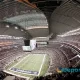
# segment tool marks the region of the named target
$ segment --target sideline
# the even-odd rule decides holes
[[[39,76],[43,65],[46,57],[46,54],[44,54],[44,56],[41,66],[39,70],[38,76]]]

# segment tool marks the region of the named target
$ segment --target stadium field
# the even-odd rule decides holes
[[[46,54],[29,54],[27,55],[21,59],[16,61],[15,62],[11,64],[6,67],[6,72],[18,75],[28,77],[33,77],[38,76],[45,75],[46,71],[47,72],[49,65],[49,56]]]

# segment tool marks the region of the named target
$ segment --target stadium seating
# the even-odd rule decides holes
[[[50,65],[48,70],[47,73],[56,73],[56,69],[60,67],[69,67],[75,65],[75,63],[77,63],[80,59],[79,58],[75,58],[73,62],[72,60],[70,63],[69,59],[73,58],[76,54],[71,51],[72,48],[67,46],[67,45],[60,42],[55,43],[57,42],[52,42],[52,43],[48,45],[45,47],[39,47],[32,51],[33,52],[28,52],[32,54],[39,54],[37,53],[41,54],[45,54],[49,55],[50,61],[49,63]],[[23,46],[23,42],[21,43],[22,40],[15,40],[15,43],[16,42],[18,43],[13,45],[14,46],[10,45],[10,47],[8,44],[9,48],[7,49],[0,47],[3,49],[5,49],[0,51],[1,52],[0,55],[0,70],[2,70],[6,67],[5,66],[9,64],[20,57],[26,54],[29,54],[27,53],[25,53],[22,51],[21,46],[22,44]],[[71,37],[68,37],[62,40],[63,41],[67,43],[70,43],[70,44],[78,46],[76,44],[76,43],[69,41],[71,42],[67,41],[69,40],[67,39]],[[18,77],[16,78],[14,79],[16,80],[25,80],[23,79],[19,79]],[[75,40],[75,37],[74,39],[71,35],[72,40],[73,38],[73,41],[77,42]],[[4,42],[7,40],[2,40],[4,39],[0,40],[1,42],[4,41]],[[16,45],[18,47],[13,47]],[[79,41],[79,37],[77,40]],[[14,40],[11,40],[13,41],[14,41]],[[63,54],[64,53],[66,54]]]
[[[76,68],[80,68],[80,58],[77,57],[75,61],[74,59],[73,62],[68,62],[69,59],[66,59],[66,57],[64,56],[62,52],[65,51],[64,53],[69,57],[71,57],[75,56],[75,53],[72,53],[70,49],[72,48],[66,46],[66,44],[62,45],[64,44],[57,42],[51,42],[53,43],[44,48],[40,48],[34,51],[35,52],[43,53],[43,52],[49,55],[51,63],[49,63],[53,65],[50,65],[50,67],[48,71],[49,73],[53,73],[49,75],[49,74],[44,76],[36,77],[35,76],[34,80],[64,80],[73,79],[74,77],[74,80],[79,80],[80,78],[80,74],[78,73],[66,73],[68,72],[64,73],[57,73],[53,70],[57,69],[54,67],[59,67],[57,68],[64,66],[64,65],[69,63],[69,65],[65,65],[69,68],[72,68],[72,65],[74,65],[74,62],[75,63],[79,62],[78,63],[75,67]],[[75,43],[72,42],[73,46]],[[69,43],[69,41],[67,41],[65,42]],[[60,58],[61,56],[61,60]],[[59,59],[59,63],[58,61]],[[65,60],[65,62],[63,61]],[[65,57],[65,59],[64,58]],[[74,68],[74,66],[73,67]]]
[[[78,48],[80,48],[80,42],[79,44],[80,39],[79,35],[75,35],[77,36],[71,36],[60,38],[62,37],[57,37],[57,40],[56,40],[58,43],[53,42],[50,44],[44,47],[39,47],[34,50],[31,52],[28,53],[32,54],[45,54],[49,55],[50,60],[49,63],[49,68],[46,74],[45,73],[45,77],[42,77],[38,78],[38,77],[33,80],[37,80],[35,79],[40,80],[66,80],[66,78],[65,77],[70,75],[72,77],[73,74],[62,74],[64,73],[60,74],[54,74],[46,76],[47,73],[56,73],[56,69],[60,67],[71,67],[75,65],[80,59],[79,57],[76,57],[74,60],[73,58],[77,55],[75,50],[74,50],[72,46],[67,46],[67,44],[73,45],[77,47]],[[80,12],[77,11],[80,11],[80,9],[76,6],[77,5],[71,2],[69,2],[64,4],[63,4],[59,7],[52,13],[55,15],[52,15],[52,22],[51,26],[53,26],[55,27],[54,30],[53,31],[57,34],[59,30],[60,34],[61,32],[65,32],[66,30],[69,31],[71,29],[79,27],[80,23],[79,21],[80,19]],[[26,54],[28,54],[26,51],[26,53],[22,51],[21,45],[22,47],[23,43],[23,40],[7,39],[6,40],[0,39],[0,43],[1,43],[1,42],[5,43],[5,42],[7,43],[7,41],[12,42],[11,44],[7,44],[8,45],[2,44],[2,45],[0,44],[0,69],[2,71],[5,67],[5,66],[9,64],[15,60],[21,57]],[[29,14],[25,17],[30,17],[30,10],[28,10],[28,7],[20,3],[14,2],[16,1],[12,1],[7,3],[5,1],[3,6],[0,5],[0,9],[2,9],[1,11],[0,14],[0,19],[5,19],[16,16],[18,16],[18,17],[15,20],[15,23],[18,18],[22,17],[17,15],[21,15],[26,13]],[[45,30],[43,29],[42,29],[38,31],[38,29],[33,30],[29,30],[29,33],[33,34],[31,35],[37,37],[37,34],[35,36],[35,33],[41,33],[40,34],[40,35],[38,34],[38,38],[39,37],[41,34],[44,38],[43,33],[42,33],[39,31],[45,32],[41,30]],[[32,22],[34,21],[28,21],[29,26],[34,24],[34,23],[38,25],[43,25],[40,23],[46,23],[41,21],[40,22],[36,20],[36,21]],[[26,80],[18,77],[15,77],[15,80]],[[5,28],[2,27],[2,29],[3,31],[0,31],[2,34],[3,32],[4,30],[5,32]],[[5,4],[9,4],[9,6],[4,7]],[[24,25],[25,23],[23,22],[21,23],[20,24],[20,25]],[[7,30],[7,31],[9,35],[10,29]],[[54,26],[61,27],[59,28],[61,29],[57,28]],[[48,32],[47,28],[46,30],[45,28],[46,32]],[[33,16],[34,18],[34,13]],[[5,8],[3,9],[1,8]],[[38,16],[37,14],[36,16]],[[62,76],[64,75],[64,77]],[[54,25],[53,24],[54,22]]]
[[[60,66],[64,67],[68,67],[69,65],[68,66],[68,61],[66,60],[64,55],[62,53],[58,48],[60,46],[57,45],[53,46],[55,45],[50,46],[50,45],[46,47],[40,47],[33,51],[32,50],[33,55],[34,53],[38,54],[37,53],[41,54],[45,54],[49,55],[50,61],[50,67],[48,71],[50,73],[51,73],[54,72],[52,73],[56,72],[56,68],[58,67],[62,67]]]

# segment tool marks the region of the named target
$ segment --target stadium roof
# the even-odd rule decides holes
[[[24,28],[25,29],[29,27],[32,27],[33,25],[33,29],[35,26],[40,26],[42,28],[44,26],[46,26],[48,29],[48,23],[46,17],[42,14],[44,13],[36,13],[38,12],[32,13],[33,12],[25,14],[12,17],[4,19],[3,21],[12,23],[20,26]]]
[[[4,1],[0,3],[1,4],[0,7],[0,12],[1,16],[0,14],[0,19],[1,25],[2,23],[7,24],[14,27],[14,28],[18,30],[19,28],[20,30],[21,31],[27,34],[28,38],[29,38],[30,35],[30,38],[37,37],[45,37],[49,35],[48,23],[46,17],[43,13],[43,12],[36,8],[37,9],[34,9],[29,6],[17,1],[17,0],[16,1],[12,0],[13,1],[9,0],[5,1],[7,0]],[[16,34],[12,35],[12,33],[8,33],[13,36],[17,36],[15,35],[18,34],[19,33],[15,32]],[[8,31],[10,32],[10,30]],[[6,33],[7,35],[7,32]]]
[[[54,36],[57,35],[66,33],[68,31],[78,28],[78,27],[75,26],[77,25],[80,23],[78,18],[80,17],[76,17],[80,15],[78,13],[79,9],[79,5],[78,6],[77,8],[76,4],[77,4],[80,4],[79,0],[3,0],[2,2],[1,0],[0,7],[0,28],[1,26],[0,34],[5,35],[5,34],[9,35],[23,37],[21,36],[28,38],[42,37],[46,37],[53,33]],[[6,25],[9,25],[10,27],[5,28]],[[72,21],[74,22],[75,27],[73,26]],[[72,16],[71,14],[73,13],[74,15]]]

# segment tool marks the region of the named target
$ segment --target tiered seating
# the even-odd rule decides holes
[[[50,59],[50,66],[48,71],[49,73],[53,73],[56,72],[56,68],[61,67],[68,67],[76,65],[76,63],[80,60],[79,56],[76,56],[80,53],[79,52],[77,48],[74,48],[74,47],[64,43],[65,42],[57,42],[53,43],[49,45],[46,47],[44,47],[40,48],[40,47],[36,49],[33,51],[31,52],[34,53],[44,54],[44,53],[49,55]],[[66,43],[68,43],[67,41]]]
[[[62,43],[66,43],[77,47],[80,48],[80,35],[75,35],[71,36],[61,37],[57,37],[57,40],[55,41]]]
[[[36,50],[32,51],[33,55],[34,53],[39,54],[37,53],[41,54],[45,54],[49,55],[50,60],[50,64],[48,72],[51,73],[55,73],[58,66],[59,67],[68,67],[69,66],[68,61],[66,58],[58,48],[59,47],[59,43],[58,45],[53,44],[55,45],[51,45],[50,47],[50,45],[46,47],[38,48]]]
[[[24,45],[23,39],[17,39],[17,37],[15,38],[9,36],[3,35],[4,36],[0,35],[0,70],[2,70],[5,66],[13,61],[18,58],[24,55],[23,51],[22,50],[22,45]]]
[[[23,51],[22,51],[21,47],[16,48],[18,49],[14,48],[13,48],[7,51],[3,51],[0,56],[0,65],[1,63],[0,67],[4,68],[6,65],[12,62],[16,59],[24,55]]]
[[[64,80],[73,79],[74,77],[74,80],[79,80],[80,79],[79,75],[80,75],[79,73],[59,73],[61,74],[57,73],[55,74],[56,67],[57,68],[61,68],[68,67],[69,69],[69,65],[71,69],[71,65],[75,65],[73,64],[78,62],[77,66],[75,66],[79,68],[80,67],[79,63],[80,65],[80,58],[76,57],[73,61],[74,62],[68,62],[69,59],[67,59],[75,56],[76,54],[71,51],[72,48],[64,45],[60,43],[56,42],[58,43],[53,43],[44,48],[40,48],[34,51],[34,52],[38,53],[36,52],[44,53],[48,54],[50,58],[51,61],[49,70],[48,71],[49,73],[53,73],[53,74],[46,76],[42,77],[44,76],[34,78],[34,80]],[[64,54],[63,55],[63,51],[66,51],[64,53],[66,54],[68,58],[66,58]]]

